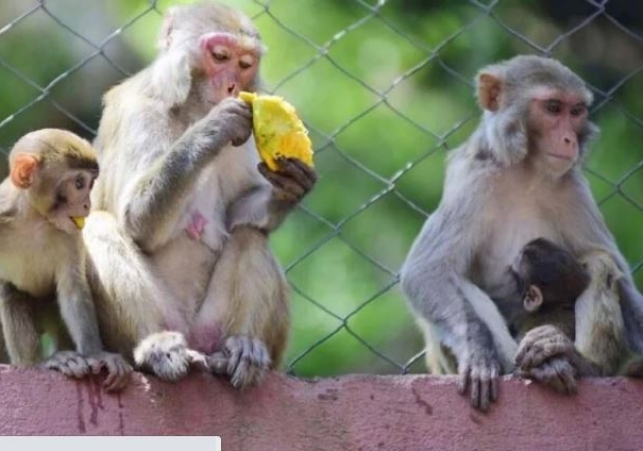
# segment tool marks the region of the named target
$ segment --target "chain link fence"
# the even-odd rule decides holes
[[[603,131],[584,169],[609,224],[642,287],[643,243],[643,145],[643,11],[632,2],[603,0],[544,1],[299,0],[227,1],[253,17],[269,48],[263,67],[263,91],[280,94],[296,105],[313,138],[320,181],[315,189],[273,237],[273,245],[292,286],[292,332],[286,360],[287,371],[299,375],[330,375],[351,372],[404,373],[423,370],[421,340],[398,287],[398,269],[423,222],[439,201],[443,179],[445,152],[461,144],[476,126],[479,114],[473,94],[473,77],[480,67],[521,52],[555,56],[586,79],[597,98],[590,114]],[[0,148],[5,154],[19,136],[38,127],[66,127],[92,140],[100,115],[100,97],[109,87],[143,67],[153,58],[155,37],[163,12],[176,1],[3,0],[0,6]]]

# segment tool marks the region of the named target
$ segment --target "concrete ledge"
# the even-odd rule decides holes
[[[139,374],[122,395],[103,394],[98,380],[73,381],[53,372],[18,369],[0,365],[0,435],[220,435],[224,451],[247,450],[388,450],[589,450],[643,450],[643,381],[618,378],[586,380],[581,383],[578,395],[571,397],[559,396],[535,384],[508,378],[502,382],[499,402],[486,415],[473,411],[465,398],[456,395],[454,378],[423,376],[382,376],[358,375],[312,381],[271,374],[263,386],[241,393],[235,391],[225,382],[209,375],[195,375],[177,384],[166,383]]]

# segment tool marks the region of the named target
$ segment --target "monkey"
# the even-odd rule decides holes
[[[522,339],[526,332],[538,326],[549,324],[556,327],[570,339],[575,340],[579,349],[593,349],[593,356],[605,361],[604,372],[611,374],[623,374],[618,369],[620,365],[619,357],[627,353],[624,343],[622,314],[620,310],[617,281],[624,276],[607,250],[595,248],[587,252],[579,259],[549,240],[538,238],[526,244],[510,270],[516,280],[517,292],[522,299],[525,313],[520,319],[519,332],[515,336]],[[574,354],[576,372],[578,376],[601,376],[601,368],[589,359],[583,359]],[[579,323],[575,323],[577,298],[579,301]],[[594,317],[592,323],[586,320]],[[594,285],[588,290],[590,282]],[[587,291],[590,296],[582,295]]]
[[[509,269],[515,281],[516,287],[516,295],[522,300],[523,310],[515,320],[509,322],[510,328],[518,329],[511,334],[520,338],[530,330],[540,325],[547,324],[555,325],[568,337],[573,340],[575,336],[574,310],[576,300],[586,289],[590,283],[588,270],[571,253],[547,239],[538,238],[526,244],[520,252],[514,264]]]
[[[95,152],[87,141],[68,131],[57,129],[41,129],[25,135],[16,142],[9,155],[10,174],[0,185],[0,318],[4,339],[11,363],[20,366],[40,365],[59,371],[68,376],[79,378],[106,369],[108,374],[103,384],[108,391],[119,391],[127,384],[132,368],[120,355],[104,351],[95,310],[86,276],[85,265],[86,254],[80,230],[90,210],[90,192],[99,171]],[[40,341],[41,330],[50,334],[61,348],[73,347],[75,350],[60,350],[43,362]]]
[[[613,375],[611,361],[625,358],[619,349],[617,356],[604,355],[605,348],[600,345],[600,334],[579,343],[578,330],[600,331],[601,314],[622,313],[622,331],[628,349],[639,354],[643,348],[643,298],[636,288],[626,263],[605,223],[581,170],[581,164],[598,129],[587,117],[592,95],[581,78],[557,60],[533,55],[520,55],[505,61],[485,67],[476,75],[477,98],[483,112],[479,125],[469,138],[449,154],[442,198],[437,208],[428,218],[411,247],[400,272],[401,287],[424,332],[427,348],[443,355],[427,357],[427,365],[439,365],[443,368],[428,368],[432,372],[449,371],[458,373],[457,392],[469,395],[472,407],[485,411],[498,399],[498,377],[520,367],[523,374],[558,391],[572,394],[576,388],[576,357],[591,361],[603,375]],[[516,309],[523,309],[522,300],[512,294],[514,283],[506,269],[525,244],[538,237],[546,238],[578,257],[595,248],[605,249],[622,275],[613,289],[595,281],[590,269],[590,286],[576,302],[575,310],[577,338],[574,342],[555,326],[546,324],[531,330],[519,341],[509,331],[508,320]],[[599,309],[590,307],[597,298],[604,305],[619,305],[620,309]]]
[[[147,67],[107,92],[95,144],[103,170],[92,194],[94,205],[83,233],[91,265],[90,279],[106,346],[130,358],[135,367],[169,381],[178,380],[196,368],[228,378],[233,386],[241,388],[259,383],[269,369],[277,368],[283,355],[289,324],[288,289],[284,273],[269,249],[267,239],[316,182],[316,171],[296,159],[281,159],[275,172],[259,161],[252,134],[252,117],[250,106],[236,97],[240,91],[257,91],[258,69],[265,50],[258,32],[248,17],[234,8],[207,1],[169,8],[161,28],[158,55]]]

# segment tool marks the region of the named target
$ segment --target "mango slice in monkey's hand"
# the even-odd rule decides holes
[[[74,223],[79,230],[83,229],[83,228],[85,224],[85,217],[81,217],[72,217],[70,218]]]
[[[270,170],[276,170],[278,166],[275,160],[282,158],[296,158],[311,167],[313,166],[313,156],[312,145],[305,127],[297,115],[293,106],[278,96],[260,95],[248,92],[241,92],[238,98],[252,105],[253,115],[253,129],[256,143],[259,154]]]

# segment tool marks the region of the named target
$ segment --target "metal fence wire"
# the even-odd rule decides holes
[[[320,182],[271,240],[292,286],[292,330],[286,361],[287,371],[304,376],[359,372],[402,373],[423,371],[421,339],[398,287],[399,269],[416,233],[440,199],[446,152],[462,143],[476,126],[480,113],[473,94],[473,79],[478,68],[522,52],[556,57],[586,79],[596,98],[590,114],[603,131],[584,164],[586,174],[607,221],[632,267],[639,286],[643,286],[643,239],[643,145],[643,9],[625,0],[515,1],[327,0],[228,0],[254,18],[269,48],[262,67],[263,91],[282,95],[294,104],[311,132]],[[41,127],[66,127],[92,140],[100,116],[101,96],[109,87],[143,67],[153,58],[155,39],[163,12],[177,1],[3,0],[0,4],[0,148],[5,154],[20,135]]]

